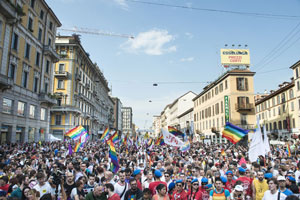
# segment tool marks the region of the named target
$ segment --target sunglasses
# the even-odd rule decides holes
[[[178,187],[182,187],[181,183],[180,185],[175,185]]]
[[[193,184],[194,186],[198,186],[200,184],[195,183],[197,184]]]

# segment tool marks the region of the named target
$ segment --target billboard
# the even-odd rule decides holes
[[[221,64],[224,65],[249,65],[250,63],[250,54],[248,49],[221,49]]]

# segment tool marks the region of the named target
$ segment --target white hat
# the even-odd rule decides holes
[[[277,181],[285,181],[286,179],[282,176],[278,176]]]
[[[236,185],[234,189],[236,191],[240,191],[241,193],[244,189],[243,186],[239,185]]]

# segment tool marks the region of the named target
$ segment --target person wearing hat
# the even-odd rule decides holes
[[[279,188],[278,190],[287,196],[292,195],[293,193],[292,191],[287,188],[286,187],[286,181],[285,177],[281,176],[278,176],[277,180],[278,182]]]
[[[253,195],[253,199],[256,200],[262,200],[263,196],[264,196],[264,192],[268,190],[268,186],[267,182],[264,178],[264,175],[263,171],[258,171],[257,174],[257,179],[256,177],[253,181],[252,187]]]
[[[205,177],[204,176],[201,180],[201,187],[199,189],[199,198],[200,200],[209,199],[209,192],[211,189],[212,185],[210,184],[208,184],[208,179]],[[210,187],[208,186],[211,185]]]
[[[286,180],[286,187],[291,190],[294,194],[298,194],[299,193],[299,189],[297,185],[296,184],[296,179],[294,177],[290,176],[288,176]]]
[[[278,180],[277,182],[276,178],[271,178],[267,181],[269,188],[270,189],[265,192],[262,200],[285,200],[287,196],[278,190]]]
[[[243,186],[239,185],[236,185],[234,189],[231,194],[231,199],[238,200],[245,200],[245,197],[243,192],[244,190]]]
[[[227,189],[230,193],[232,191],[230,189],[226,187],[227,179],[226,177],[222,176],[220,178],[223,184],[223,189]]]
[[[196,178],[192,180],[191,183],[191,187],[188,193],[188,195],[187,200],[196,200],[200,199],[199,195],[201,194],[199,188],[199,182],[197,178]]]
[[[162,173],[160,172],[161,171],[156,169],[154,172],[154,177],[155,181],[150,183],[149,186],[150,191],[151,189],[152,195],[155,195],[156,191],[156,187],[160,184],[164,184],[167,188],[167,183],[163,181],[160,180],[161,176],[162,178]]]
[[[223,186],[223,182],[222,184],[221,178],[216,178],[215,181],[215,189],[214,189],[210,191],[210,196],[209,194],[210,198],[208,199],[213,200],[220,200],[218,199],[230,200],[230,193],[229,191],[224,189]]]
[[[136,180],[137,182],[137,186],[142,192],[142,185],[140,179],[141,181],[141,170],[140,169],[136,169],[135,171],[134,169],[133,176]]]
[[[244,189],[246,192],[246,198],[248,195],[251,199],[252,197],[252,189],[251,184],[252,186],[252,181],[249,177],[245,176],[245,174],[246,170],[244,168],[240,167],[238,169],[239,174],[239,178],[235,181],[241,181],[243,184]]]
[[[231,193],[232,190],[233,191],[236,181],[234,180],[233,179],[233,172],[230,170],[228,170],[225,174],[227,178],[227,181],[225,185]]]
[[[186,200],[187,198],[187,194],[183,187],[184,187],[184,184],[182,180],[177,180],[175,184],[176,188],[176,189],[171,199],[172,200]]]

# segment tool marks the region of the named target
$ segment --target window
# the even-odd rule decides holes
[[[33,90],[36,94],[38,91],[38,87],[39,79],[40,78],[36,77],[35,76],[33,86]]]
[[[44,92],[47,93],[48,93],[48,83],[46,81],[44,88]]]
[[[2,109],[4,110],[1,110],[5,113],[11,114],[12,113],[13,105],[13,101],[9,99],[5,98],[3,98],[3,102]]]
[[[249,103],[249,97],[238,97],[238,100],[237,98],[239,108],[247,108],[247,106]]]
[[[275,97],[273,97],[272,100],[272,106],[275,106]]]
[[[287,125],[287,120],[283,120],[283,129],[287,129],[288,125],[287,127],[288,123]]]
[[[221,113],[223,113],[224,112],[223,107],[223,101],[221,101],[220,105],[221,103]]]
[[[219,113],[219,104],[218,102],[215,106],[215,112],[217,116]]]
[[[9,69],[9,75],[8,73],[9,78],[15,79],[13,78],[15,78],[15,74],[16,68],[15,64],[12,64],[11,62]]]
[[[57,105],[60,106],[62,105],[62,98],[58,98],[57,101]]]
[[[50,21],[49,26],[49,28],[52,32],[53,25],[54,24]]]
[[[57,88],[60,89],[64,89],[64,87],[63,82],[64,84],[63,80],[58,80],[58,83]]]
[[[30,57],[30,48],[31,48],[30,44],[26,43],[25,48],[25,58],[29,59]]]
[[[33,31],[33,20],[29,15],[28,20],[28,28],[27,26],[28,30],[30,30],[32,33]]]
[[[282,122],[280,120],[278,123],[278,129],[281,130],[282,130]]]
[[[12,42],[13,40],[12,45],[12,49],[16,50],[17,51],[18,50],[19,36],[18,34],[14,33],[13,35]]]
[[[282,95],[282,100],[281,98],[282,101],[280,102],[285,103],[286,99],[285,97],[285,93],[282,93],[281,97]]]
[[[236,79],[237,81],[237,90],[243,91],[247,91],[248,89],[248,79],[246,78],[240,77],[242,78],[238,78]]]
[[[18,103],[18,107],[17,114],[20,116],[24,116],[25,114],[25,103],[20,101]]]
[[[48,41],[48,45],[51,46],[52,40],[49,36]]]
[[[269,123],[270,132],[272,129],[272,123]]]
[[[225,91],[228,87],[227,80],[225,80]]]
[[[28,74],[30,74],[26,71],[23,71],[22,80],[22,86],[25,88],[27,88],[28,80]]]
[[[247,125],[247,114],[242,114],[240,115],[241,119],[241,125]]]
[[[279,106],[278,109],[278,115],[281,115],[281,110]]]
[[[299,76],[298,68],[296,68],[295,72],[296,70],[296,78],[300,77]]]
[[[44,11],[42,9],[40,12],[40,19],[42,19],[43,21],[44,15]]]
[[[277,104],[280,104],[280,95],[278,95],[277,98]]]
[[[41,41],[42,39],[42,30],[43,29],[39,28],[38,33],[38,40]]]
[[[35,0],[31,0],[30,3],[31,8],[35,9],[34,8],[35,4]]]
[[[290,89],[289,93],[290,97],[290,99],[294,98],[293,89]]]
[[[273,124],[274,130],[277,130],[277,123],[275,121]]]
[[[66,65],[63,64],[59,64],[59,72],[63,72],[65,67],[64,66]]]
[[[55,118],[55,125],[61,125],[61,115],[56,115]]]
[[[222,83],[219,85],[219,88],[220,94],[223,90],[223,83]]]
[[[35,116],[35,108],[37,108],[33,105],[30,105],[29,114],[29,118],[34,118]]]
[[[35,61],[36,66],[39,66],[40,64],[40,53],[38,52],[36,52],[36,63]]]
[[[46,119],[46,109],[45,108],[41,108],[41,118],[39,118],[43,121],[47,120]]]
[[[297,81],[297,89],[299,92],[300,88],[300,81]]]
[[[216,87],[215,90],[215,95],[219,94],[218,93],[218,87]]]

